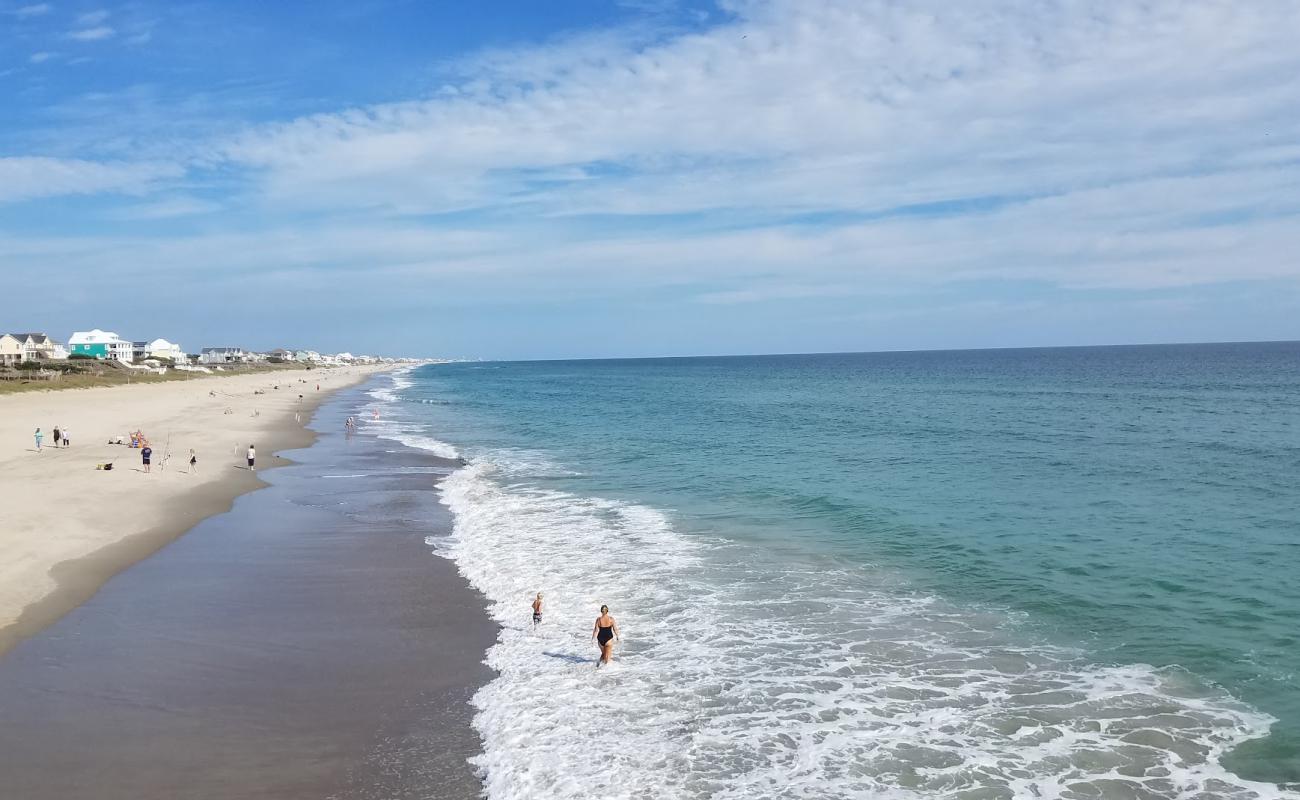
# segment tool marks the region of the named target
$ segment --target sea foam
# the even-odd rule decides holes
[[[1033,641],[1002,614],[965,608],[908,589],[904,581],[883,571],[810,557],[781,557],[745,543],[683,535],[665,512],[647,506],[557,491],[529,479],[531,469],[545,476],[560,468],[533,454],[486,452],[442,481],[441,492],[456,521],[451,539],[437,547],[490,601],[489,613],[503,628],[487,659],[498,674],[473,700],[485,751],[477,760],[489,798],[896,798],[1299,797],[1270,785],[1243,781],[1219,766],[1220,755],[1243,741],[1265,735],[1273,720],[1177,669],[1090,664],[1085,655]],[[601,604],[609,604],[624,634],[613,669],[596,669],[591,627]],[[380,434],[398,440],[443,443],[396,419]],[[533,631],[528,604],[537,591],[545,593],[545,622]]]

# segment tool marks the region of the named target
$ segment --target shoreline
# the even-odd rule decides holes
[[[229,511],[238,497],[268,485],[246,468],[223,469],[214,436],[260,441],[259,466],[269,470],[292,462],[278,453],[312,445],[318,434],[307,426],[321,404],[333,394],[392,368],[386,365],[311,371],[288,370],[204,377],[182,382],[14,394],[0,397],[3,439],[13,439],[15,418],[41,415],[75,423],[71,448],[38,454],[27,452],[0,462],[0,468],[10,475],[0,509],[0,544],[21,547],[25,559],[0,571],[7,589],[0,592],[0,657],[90,599],[114,576],[159,551],[207,518]],[[92,406],[97,416],[114,415],[133,418],[133,425],[143,430],[160,429],[222,409],[219,430],[204,430],[186,441],[200,443],[198,485],[158,485],[189,467],[183,455],[191,446],[184,442],[174,457],[180,463],[164,478],[165,463],[147,478],[125,468],[107,473],[38,470],[35,475],[24,469],[33,458],[70,460],[67,466],[92,468],[107,450],[96,442],[121,433],[81,421]],[[143,498],[138,490],[123,502],[116,502],[104,491],[78,494],[85,487],[69,485],[78,478],[119,477],[128,472],[131,478],[158,481]],[[40,548],[40,541],[7,541],[25,536],[51,537],[71,528],[62,526],[70,503],[81,508],[75,524],[78,543],[70,548]],[[113,462],[139,458],[139,450],[113,449]],[[274,395],[256,393],[281,385],[290,390]],[[253,406],[256,416],[224,412],[239,405],[240,413]],[[319,382],[319,391],[292,391]],[[88,525],[83,511],[93,503],[92,518]],[[23,503],[26,497],[41,497],[41,503]],[[302,394],[300,403],[291,401],[294,393]],[[101,505],[107,513],[94,514]]]
[[[268,489],[239,497],[229,512],[208,517],[171,545],[119,574],[92,598],[0,659],[0,772],[17,795],[32,800],[168,800],[186,793],[243,800],[312,800],[368,797],[469,799],[482,797],[484,789],[475,761],[483,752],[470,699],[495,676],[484,660],[500,629],[485,612],[486,598],[469,584],[452,561],[430,552],[430,539],[448,536],[453,522],[435,486],[457,463],[370,435],[344,433],[344,416],[366,412],[366,386],[353,387],[324,404],[312,422],[318,434],[269,480]]]

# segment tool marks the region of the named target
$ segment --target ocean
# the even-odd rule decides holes
[[[434,488],[454,514],[454,534],[428,541],[485,595],[502,632],[487,656],[497,675],[473,700],[484,753],[476,759],[490,798],[1249,798],[1300,797],[1300,487],[1300,343],[1233,344],[428,365],[381,379],[365,429],[398,443],[469,461]],[[611,667],[596,670],[590,627],[604,602],[626,635]],[[546,598],[545,622],[532,631],[529,604],[539,590]]]

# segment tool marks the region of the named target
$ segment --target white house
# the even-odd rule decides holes
[[[247,360],[247,354],[240,347],[206,347],[202,349],[200,360],[203,364],[211,364],[241,363]]]
[[[85,356],[103,360],[116,360],[127,365],[133,362],[133,346],[131,341],[121,339],[116,333],[95,329],[87,332],[74,332],[69,338],[67,347],[70,356]]]
[[[48,335],[41,333],[16,333],[11,334],[22,343],[24,350],[24,361],[40,361],[58,358],[58,345]]]
[[[7,366],[12,366],[24,361],[24,350],[23,343],[15,336],[11,334],[0,335],[0,365]]]
[[[175,363],[180,363],[186,360],[186,355],[183,349],[179,345],[162,338],[158,338],[147,343],[145,349],[146,358],[167,359]]]

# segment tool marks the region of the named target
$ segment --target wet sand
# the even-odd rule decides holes
[[[259,469],[287,463],[272,454],[277,450],[307,446],[314,437],[295,416],[305,419],[332,390],[357,383],[387,366],[294,371],[271,371],[153,384],[30,392],[0,397],[0,440],[10,444],[0,455],[0,553],[0,653],[87,600],[112,575],[156,551],[206,517],[229,509],[235,497],[265,485],[246,466],[244,456],[249,443],[259,445]],[[140,451],[106,442],[143,429],[154,448],[154,470],[144,475]],[[54,426],[72,426],[72,447],[53,448],[51,435],[38,453],[30,435],[37,424],[49,434]],[[198,470],[189,469],[189,450],[197,451]],[[114,462],[113,471],[96,470],[96,464]]]
[[[25,800],[157,800],[179,798],[467,798],[480,796],[481,786],[467,760],[480,749],[467,700],[491,675],[481,661],[497,632],[484,613],[484,602],[457,573],[452,563],[431,554],[424,537],[445,535],[451,522],[432,485],[451,465],[434,457],[366,437],[343,437],[342,419],[365,397],[356,389],[345,391],[322,407],[316,426],[327,432],[312,448],[288,454],[298,463],[269,473],[270,488],[240,498],[230,512],[204,520],[188,534],[112,579],[93,599],[0,658],[0,795]]]

